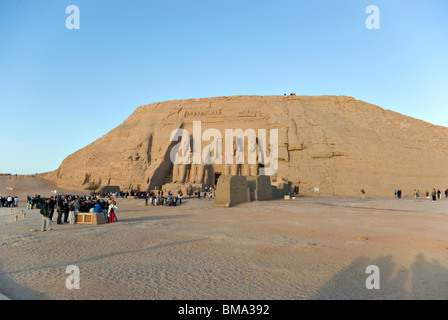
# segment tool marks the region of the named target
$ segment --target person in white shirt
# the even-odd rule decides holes
[[[12,206],[13,198],[10,196],[8,196],[7,201],[7,207],[11,207]]]

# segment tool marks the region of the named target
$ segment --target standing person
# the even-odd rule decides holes
[[[58,199],[57,208],[57,214],[58,212],[57,220],[57,224],[62,224],[62,215],[64,211],[63,205],[63,201],[62,198],[60,198]]]
[[[448,189],[446,189],[445,192],[445,198],[448,198]]]
[[[68,220],[69,224],[75,224],[76,219],[75,210],[75,200],[74,200],[70,202],[69,207],[69,213]]]
[[[63,209],[64,216],[63,221],[64,223],[68,223],[68,218],[70,209],[69,207],[68,200],[64,200]]]
[[[81,206],[80,202],[78,198],[76,198],[74,204],[74,220],[73,224],[76,223],[76,217],[81,208]]]
[[[429,199],[430,197],[429,196],[429,192],[430,191],[426,190],[426,198]]]
[[[114,222],[118,222],[117,210],[118,210],[117,204],[118,203],[114,202],[115,209],[114,210]]]
[[[107,217],[109,210],[110,206],[112,202],[112,200],[110,199],[106,202],[105,209],[103,211],[103,215],[106,220],[108,219],[108,215]]]
[[[432,200],[433,202],[436,201],[437,193],[435,189],[436,188],[433,188],[432,195]]]
[[[18,202],[19,200],[17,196],[15,196],[14,199],[14,207],[18,207]]]
[[[51,199],[47,198],[45,203],[42,206],[40,210],[40,212],[42,216],[42,232],[45,232],[47,227],[50,229],[48,230],[52,230],[52,225],[50,217],[49,219],[50,213],[50,200]]]
[[[365,191],[366,190],[362,189],[361,190],[362,199],[365,199]]]
[[[394,197],[397,198],[397,190],[394,190]]]
[[[417,196],[417,192],[415,188],[414,190],[414,197],[416,200]]]
[[[117,207],[115,202],[112,202],[108,209],[108,213],[109,223],[113,223],[117,220],[116,217],[116,213]]]
[[[181,189],[178,193],[179,204],[183,203],[182,202],[182,197],[183,195]]]
[[[438,188],[437,193],[437,198],[440,199],[441,199],[441,192]]]
[[[49,206],[50,210],[50,215],[49,217],[52,222],[53,214],[54,216],[55,207],[56,203],[52,195],[50,198]]]
[[[11,196],[8,196],[7,199],[7,207],[11,207],[12,206],[12,202],[13,200]]]
[[[61,199],[63,198],[59,198],[58,202],[58,206],[56,210],[58,213],[57,224],[62,224],[62,216],[64,213],[64,200]]]

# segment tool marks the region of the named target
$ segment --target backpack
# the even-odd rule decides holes
[[[40,210],[40,214],[46,217],[48,216],[47,212],[45,208],[45,205],[43,205]]]

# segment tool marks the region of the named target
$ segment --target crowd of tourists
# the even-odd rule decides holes
[[[436,201],[437,199],[441,199],[442,195],[442,192],[438,189],[432,188],[434,189],[430,192],[429,190],[426,190],[425,195],[427,199],[432,199],[432,201]],[[395,198],[401,199],[402,197],[402,193],[401,189],[397,189],[399,190],[395,190],[394,193]],[[420,190],[414,189],[413,193],[413,197],[417,199],[418,198],[422,195],[420,195]],[[445,193],[445,198],[448,198],[448,189],[446,189],[444,193]]]
[[[0,207],[17,207],[18,205],[18,201],[19,201],[17,196],[12,196],[8,195],[10,196],[0,196]]]
[[[152,190],[141,197],[145,199],[145,205],[162,206],[177,206],[182,204],[182,200],[184,196],[182,191],[180,189],[175,196],[171,190],[167,192],[166,196],[164,196],[165,192],[162,190],[152,192]],[[199,199],[204,198],[213,198],[215,194],[214,188],[209,187],[209,188],[206,187],[204,192],[198,191],[192,191],[191,189],[187,190],[187,195],[189,198],[196,197]]]
[[[112,196],[118,198],[125,198],[132,197],[136,199],[144,199],[149,197],[149,193],[137,190],[133,190],[124,192],[122,191],[110,192],[94,193],[93,196],[110,197]]]
[[[121,192],[104,194],[80,195],[58,195],[45,198],[38,195],[27,197],[27,209],[39,209],[43,217],[42,226],[42,231],[51,230],[54,215],[57,213],[56,221],[58,225],[63,223],[75,224],[77,214],[91,212],[102,213],[109,223],[118,222],[116,212],[118,208],[114,199],[117,197],[140,199],[145,199],[145,206],[176,206],[181,205],[184,196],[180,189],[175,196],[170,190],[165,195],[163,190],[145,192],[137,191]],[[204,191],[206,192],[187,190],[187,196],[191,198],[196,196],[198,199],[205,198],[215,198],[215,188],[208,188]],[[6,197],[0,196],[0,207],[18,207],[18,197],[14,197],[10,196]],[[426,190],[426,198],[435,201],[442,198],[442,192],[438,189],[433,188],[432,192]],[[402,199],[402,191],[399,189],[394,191],[395,198]],[[420,190],[414,189],[413,198],[420,198]],[[365,198],[365,192],[363,188],[361,191],[363,199]],[[445,198],[448,198],[448,188],[445,191]]]
[[[42,225],[42,231],[46,231],[48,229],[52,230],[53,217],[57,214],[56,219],[56,224],[62,224],[66,223],[71,224],[75,224],[78,213],[88,213],[86,212],[102,213],[109,223],[117,222],[118,220],[116,213],[117,209],[116,202],[111,198],[107,199],[103,199],[98,196],[76,195],[59,195],[46,198],[42,197],[38,194],[33,197],[27,196],[27,209],[39,209],[43,218]]]
[[[42,226],[42,231],[52,230],[52,223],[56,213],[56,220],[57,224],[65,224],[63,223],[75,224],[77,214],[87,212],[102,213],[109,223],[117,222],[118,220],[116,213],[117,209],[116,202],[113,200],[118,197],[123,198],[145,199],[145,205],[162,206],[177,206],[182,204],[183,194],[181,190],[175,195],[170,191],[166,194],[161,190],[154,192],[146,192],[136,191],[109,193],[104,194],[94,193],[90,195],[59,195],[46,198],[39,195],[31,196],[27,196],[27,209],[39,209],[43,217]],[[209,190],[210,198],[215,193]],[[207,197],[208,192],[204,192],[204,198]],[[196,194],[200,197],[202,193],[198,192]]]
[[[158,192],[148,192],[145,197],[145,204],[146,206],[150,205],[155,206],[177,206],[181,204],[182,204],[183,195],[181,191],[178,192],[176,196],[170,191],[168,191],[166,196],[164,196],[164,191],[162,190],[158,190]]]
[[[39,209],[43,217],[42,228],[42,232],[48,229],[52,230],[53,217],[57,212],[56,222],[59,224],[67,223],[72,224],[76,223],[76,217],[78,213],[89,212],[102,213],[109,223],[117,222],[118,220],[116,213],[117,208],[116,203],[113,199],[118,198],[126,198],[131,197],[135,199],[144,199],[146,206],[150,205],[155,206],[177,206],[182,204],[183,194],[181,190],[175,195],[169,190],[166,194],[163,190],[144,192],[132,190],[128,192],[104,193],[105,194],[94,193],[90,196],[84,195],[60,195],[44,198],[39,195],[33,197],[27,196],[27,209]],[[214,198],[214,189],[210,188],[203,193],[203,198]],[[196,191],[194,195],[201,199],[202,192]],[[187,195],[192,198],[193,191]]]

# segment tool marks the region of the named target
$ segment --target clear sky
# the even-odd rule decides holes
[[[189,0],[0,0],[0,173],[24,174],[41,173],[57,169],[65,157],[99,138],[120,124],[140,105],[167,100],[238,95],[281,95],[293,92],[299,95],[345,95],[438,125],[448,126],[448,0],[440,0]],[[66,29],[66,8],[75,4],[80,10],[80,29]],[[366,7],[376,5],[380,11],[380,29],[366,29]]]

